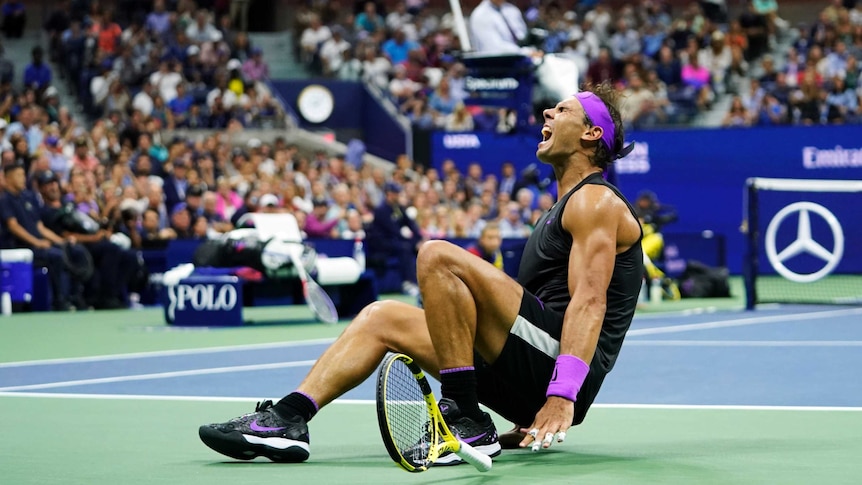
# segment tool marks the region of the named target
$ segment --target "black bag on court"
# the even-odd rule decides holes
[[[689,260],[686,265],[686,269],[679,278],[679,288],[681,297],[688,298],[730,297],[729,276],[729,270],[725,267],[711,267],[694,260]]]

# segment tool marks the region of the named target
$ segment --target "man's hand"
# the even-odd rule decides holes
[[[532,444],[532,450],[537,452],[541,448],[549,448],[555,439],[558,442],[563,442],[567,431],[571,425],[574,417],[574,402],[564,398],[555,396],[549,396],[545,404],[538,412],[530,428],[524,428],[520,430],[528,435],[520,442],[519,447],[525,447]]]
[[[43,239],[38,239],[34,244],[34,246],[38,249],[49,249],[52,245],[52,244],[49,240]]]

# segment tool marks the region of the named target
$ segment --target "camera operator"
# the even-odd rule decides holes
[[[136,259],[134,254],[128,254],[119,246],[110,241],[112,231],[104,228],[89,216],[77,210],[73,204],[62,204],[62,195],[57,175],[50,171],[43,171],[36,174],[35,179],[44,203],[41,216],[43,224],[54,232],[68,238],[73,238],[82,244],[89,253],[96,271],[87,288],[86,301],[101,309],[114,309],[126,307],[123,302],[124,290],[128,285],[128,277],[132,272],[132,264]]]
[[[656,194],[648,190],[643,190],[638,195],[634,205],[635,211],[642,226],[643,233],[642,246],[644,257],[644,263],[648,279],[653,280],[662,280],[662,285],[668,287],[671,295],[676,295],[675,287],[670,280],[666,280],[664,272],[655,264],[663,259],[664,240],[661,230],[664,226],[677,220],[677,214],[674,207],[660,203]]]

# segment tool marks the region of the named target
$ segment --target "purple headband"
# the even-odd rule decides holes
[[[574,96],[579,99],[587,116],[595,126],[601,127],[603,131],[602,140],[612,155],[611,159],[615,158],[614,146],[615,134],[615,127],[608,108],[600,98],[592,92],[583,91],[575,94]]]

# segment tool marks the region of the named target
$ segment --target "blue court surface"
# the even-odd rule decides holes
[[[862,388],[858,375],[862,362],[862,307],[767,306],[754,311],[688,311],[637,315],[615,368],[607,379],[575,445],[561,445],[559,453],[569,453],[581,472],[607,483],[790,483],[811,483],[823,471],[832,483],[857,483],[862,466],[845,458],[862,450]],[[196,441],[196,426],[247,412],[257,399],[280,397],[294,388],[344,324],[332,328],[305,323],[302,340],[289,340],[295,326],[284,326],[280,340],[236,344],[235,336],[250,329],[215,330],[199,333],[218,346],[121,353],[97,352],[89,356],[0,362],[0,410],[7,416],[39,410],[41,416],[78,409],[73,415],[57,416],[56,423],[81,423],[77,434],[62,441],[74,457],[88,441],[79,437],[100,425],[103,413],[111,413],[114,427],[126,426],[122,411],[130,409],[150,422],[136,424],[139,433],[156,433],[163,423],[170,423],[177,438],[158,446],[155,436],[130,464],[115,444],[91,443],[101,453],[85,452],[86,456],[118,454],[94,465],[107,471],[122,467],[147,466],[143,456],[172,450],[181,466],[157,476],[173,483],[203,483],[205,477],[231,476],[242,482],[244,474],[234,469],[213,470],[211,465],[228,463]],[[299,466],[303,476],[319,477],[319,483],[397,483],[466,477],[480,479],[460,466],[457,473],[441,469],[418,475],[401,472],[390,462],[379,440],[372,404],[375,384],[372,377],[321,413],[312,423],[321,437],[309,463]],[[12,444],[7,440],[0,447],[0,453],[30,457],[3,465],[17,481],[3,483],[94,483],[93,468],[71,463],[67,456],[52,475],[57,481],[36,479],[38,441]],[[506,483],[522,483],[534,475],[523,467],[525,454],[516,452],[499,457],[493,471],[508,470]],[[806,450],[806,438],[822,432],[824,442],[857,443],[834,456],[819,445],[816,451]],[[772,450],[757,461],[738,444],[752,439]],[[639,460],[626,465],[589,458],[598,450]],[[802,455],[831,468],[814,467],[812,475],[791,471]],[[364,451],[340,444],[341,436],[363,434]],[[679,468],[654,468],[669,453],[677,458]],[[692,446],[690,432],[706,443],[714,436],[714,448]],[[716,470],[688,469],[711,456]],[[124,330],[113,339],[136,339],[145,333]],[[578,479],[558,481],[541,473],[535,477],[551,483],[581,483]],[[9,436],[28,436],[26,429],[12,423]],[[624,439],[606,435],[606,429],[625,429]],[[731,481],[720,471],[746,469]],[[550,470],[569,470],[542,457]],[[725,437],[735,423],[749,423]],[[774,447],[783,440],[794,445],[790,448]],[[129,483],[151,483],[142,476]],[[370,475],[356,478],[368,466]],[[267,471],[267,481],[279,477]],[[0,332],[15,336],[6,326]],[[497,427],[508,429],[502,419]]]

